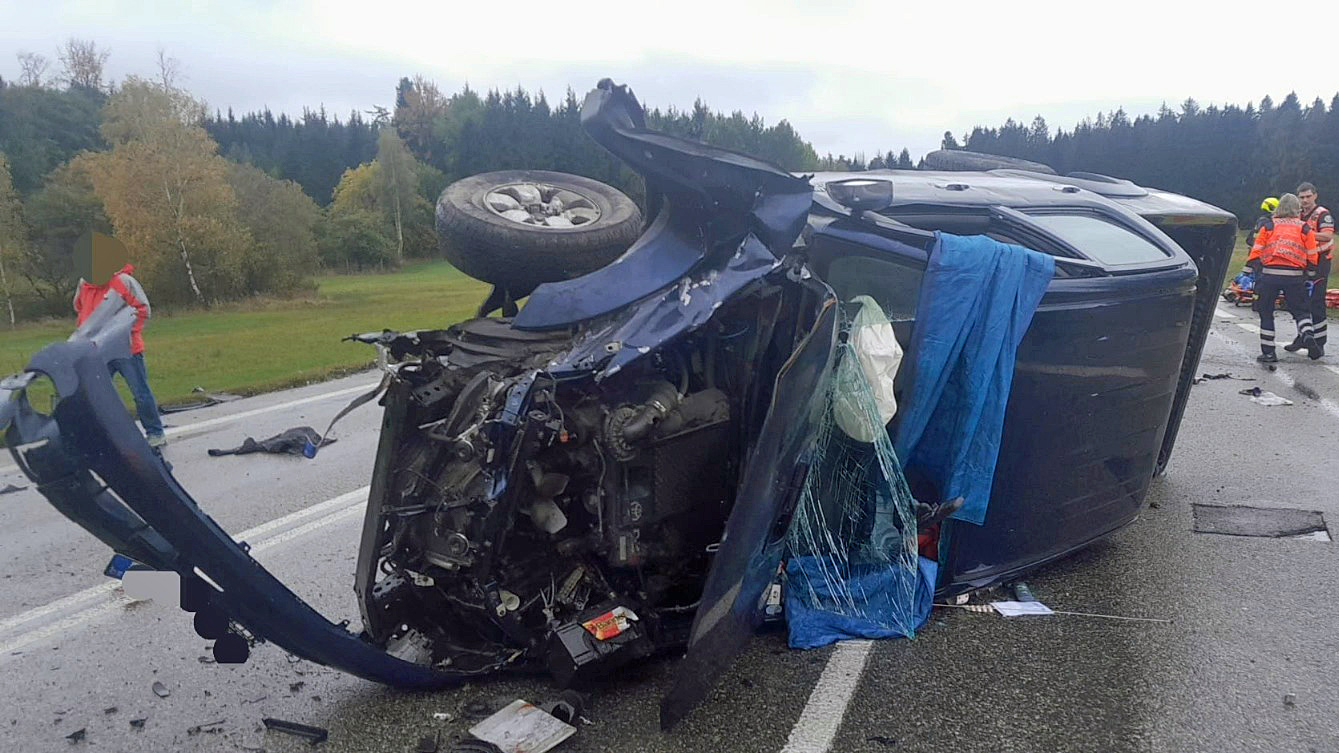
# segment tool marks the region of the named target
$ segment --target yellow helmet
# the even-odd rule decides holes
[[[1279,199],[1272,197],[1268,197],[1263,200],[1261,204],[1261,210],[1267,213],[1273,213],[1277,208],[1279,204]]]

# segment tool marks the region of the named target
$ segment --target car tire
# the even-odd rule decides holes
[[[642,216],[636,204],[622,192],[603,183],[577,175],[537,170],[506,170],[475,175],[447,186],[437,201],[435,222],[441,254],[462,272],[506,292],[513,301],[528,294],[539,284],[570,279],[596,270],[617,259],[642,232]]]

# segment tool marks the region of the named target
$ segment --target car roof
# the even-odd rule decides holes
[[[1000,205],[1014,208],[1105,207],[1118,206],[1147,218],[1175,218],[1183,222],[1222,224],[1237,221],[1233,214],[1210,204],[1171,192],[1137,186],[1129,181],[1088,173],[1059,176],[1013,169],[974,171],[882,170],[855,172],[819,172],[812,175],[811,182],[817,191],[824,191],[827,183],[846,179],[873,178],[891,181],[894,185],[892,207],[919,205],[978,207]]]

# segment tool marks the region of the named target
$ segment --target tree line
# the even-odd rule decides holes
[[[18,79],[0,79],[0,295],[9,324],[26,318],[67,315],[74,290],[72,251],[76,239],[89,229],[117,234],[129,247],[138,274],[160,306],[204,306],[259,295],[287,295],[311,290],[316,270],[392,269],[407,259],[434,257],[439,251],[433,232],[433,201],[449,182],[480,172],[513,168],[548,169],[584,175],[608,182],[640,200],[644,192],[638,177],[586,136],[580,125],[580,100],[571,89],[555,104],[523,90],[478,92],[468,87],[448,95],[422,76],[399,80],[393,106],[337,118],[318,108],[294,118],[285,114],[213,112],[181,85],[176,61],[160,53],[157,73],[110,83],[103,73],[109,51],[88,40],[71,39],[61,46],[54,62],[37,53],[20,53]],[[654,128],[750,153],[797,171],[865,167],[864,158],[820,157],[785,120],[769,126],[760,117],[715,112],[698,100],[690,111],[650,109],[648,119]]]
[[[1268,95],[1256,104],[1201,107],[1194,99],[1187,99],[1176,111],[1164,104],[1157,113],[1132,118],[1122,109],[1087,118],[1071,129],[1052,132],[1040,115],[1028,126],[1009,119],[1000,127],[975,127],[959,141],[949,131],[944,134],[942,148],[959,148],[1024,158],[1048,164],[1062,174],[1072,171],[1098,172],[1190,196],[1233,211],[1246,227],[1259,213],[1261,198],[1294,191],[1302,180],[1316,184],[1322,201],[1339,201],[1339,93],[1327,105],[1320,97],[1304,107],[1293,92],[1276,105]]]
[[[109,54],[91,41],[70,39],[51,61],[36,53],[20,53],[18,79],[0,79],[0,293],[9,322],[46,315],[67,315],[74,285],[71,254],[75,239],[89,229],[116,233],[130,247],[138,272],[158,304],[202,306],[259,295],[287,295],[311,290],[316,270],[392,269],[404,260],[434,257],[433,202],[447,183],[483,171],[526,168],[571,172],[607,182],[640,201],[644,192],[639,177],[586,136],[580,125],[581,99],[570,89],[557,101],[521,90],[479,92],[467,86],[448,95],[425,77],[402,78],[394,89],[394,104],[339,118],[317,108],[294,118],[285,114],[212,112],[180,84],[176,62],[162,54],[155,75],[108,82],[102,70]],[[1291,94],[1277,106],[1267,97],[1257,106],[1201,107],[1193,101],[1133,120],[1121,109],[1052,133],[1044,119],[971,129],[959,140],[946,131],[942,145],[1041,161],[1063,173],[1078,170],[1102,172],[1199,198],[1229,209],[1249,223],[1262,197],[1293,189],[1302,179],[1315,182],[1325,198],[1339,191],[1339,94],[1328,108],[1320,99],[1305,108]],[[658,130],[755,155],[795,172],[916,167],[908,150],[887,150],[872,157],[820,155],[785,119],[772,124],[738,111],[725,114],[698,101],[689,110],[649,108],[648,124]]]

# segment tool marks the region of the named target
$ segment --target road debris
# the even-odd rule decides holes
[[[160,681],[155,681],[152,685],[152,690],[154,694],[161,698],[166,698],[170,696],[170,690]]]
[[[1256,378],[1242,377],[1238,377],[1226,372],[1213,374],[1205,373],[1200,376],[1193,379],[1191,384],[1198,384],[1212,380],[1222,380],[1227,379],[1241,381],[1256,381]]]
[[[304,455],[309,447],[331,444],[338,440],[328,438],[324,439],[309,426],[290,428],[274,436],[261,440],[247,436],[239,447],[228,449],[208,449],[208,455],[212,457],[258,453]]]
[[[886,736],[877,735],[867,737],[867,742],[877,743],[878,744],[887,747],[891,747],[897,745],[897,739]]]
[[[1288,706],[1294,706],[1296,702],[1296,695],[1293,693],[1286,693],[1283,698],[1283,703]]]
[[[1263,405],[1267,407],[1282,406],[1289,406],[1295,404],[1291,400],[1282,397],[1272,392],[1263,390],[1259,386],[1239,391],[1239,394],[1248,396],[1252,402]]]
[[[299,682],[290,683],[289,688],[290,692],[295,693],[299,692],[305,685],[305,681],[297,681]]]
[[[420,738],[417,745],[414,750],[414,753],[439,753],[440,732],[433,735],[433,736]]]
[[[1048,616],[1054,614],[1052,610],[1040,602],[1035,600],[1027,601],[1007,601],[991,602],[990,606],[1003,617],[1014,617],[1032,615]]]
[[[118,707],[114,706],[103,709],[103,713],[106,715],[114,714],[118,711]]]
[[[188,736],[192,736],[202,732],[213,733],[220,731],[219,725],[224,723],[227,719],[221,719],[216,721],[204,723],[192,726],[187,729]]]
[[[454,715],[448,712],[434,712],[432,715],[434,720],[450,722],[455,720]]]
[[[81,728],[66,736],[66,739],[76,743],[82,741],[86,738],[86,728]]]
[[[4,488],[0,488],[0,495],[8,494],[24,490],[28,488],[27,486],[18,486],[11,484],[7,484]]]
[[[137,719],[133,719],[129,721],[129,725],[133,728],[138,729],[143,729],[146,723],[147,718],[139,718]]]
[[[280,719],[266,717],[261,720],[267,729],[282,733],[304,738],[314,745],[325,741],[328,737],[328,731],[324,728],[312,726]]]
[[[468,730],[470,734],[479,739],[494,744],[504,753],[546,753],[576,733],[576,728],[564,722],[540,708],[521,699],[516,699],[504,708]]]
[[[1023,612],[1019,614],[1047,614],[1088,617],[1124,621],[1143,622],[1165,624],[1172,624],[1175,620],[1159,618],[1136,617],[1062,610],[1051,610],[1043,605],[1042,606],[1047,612]],[[1015,604],[1019,602],[997,602],[990,604],[967,604],[963,605],[935,602],[934,607],[954,608],[975,613],[992,613],[998,611],[994,604]],[[1033,605],[1039,605],[1039,602],[1032,602]]]

